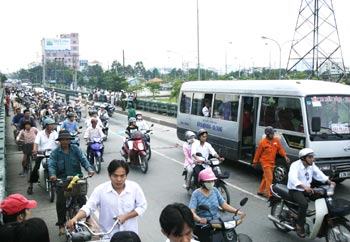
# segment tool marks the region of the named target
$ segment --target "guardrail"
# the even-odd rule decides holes
[[[138,99],[136,105],[136,109],[144,110],[144,111],[156,113],[163,114],[174,117],[178,116],[177,115],[177,104],[160,102],[146,100],[142,100]]]
[[[6,133],[5,124],[5,110],[3,94],[3,89],[0,89],[0,200],[4,199],[6,195],[6,173],[5,154],[5,131]]]

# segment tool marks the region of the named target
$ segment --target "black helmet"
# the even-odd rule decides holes
[[[200,138],[200,135],[201,137],[204,133],[208,134],[208,132],[204,129],[199,129],[197,133],[198,138]]]
[[[67,115],[67,117],[74,117],[76,115],[72,112],[68,112]]]
[[[276,133],[275,132],[274,128],[270,126],[268,126],[267,128],[266,126],[264,133],[265,131],[265,135],[268,135]]]

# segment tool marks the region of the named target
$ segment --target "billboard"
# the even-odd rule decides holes
[[[51,50],[55,51],[60,50],[71,50],[71,48],[70,44],[71,40],[68,38],[62,38],[56,39],[50,38],[52,39],[45,39],[44,44],[44,49],[47,50]]]

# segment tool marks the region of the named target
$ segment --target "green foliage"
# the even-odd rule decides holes
[[[160,84],[158,83],[146,83],[146,87],[152,92],[153,98],[155,98],[155,94],[159,93],[160,89]]]
[[[178,80],[180,79],[176,80],[173,83],[173,84],[170,96],[172,97],[170,98],[175,98],[177,100],[178,97],[180,92],[181,86],[183,84],[183,80]]]
[[[7,79],[6,75],[1,73],[0,71],[0,82],[2,83],[6,81]]]
[[[104,72],[103,77],[103,86],[101,86],[101,88],[114,91],[118,91],[127,89],[128,85],[128,84],[125,78],[122,77],[117,75],[115,71],[111,70],[109,71]]]

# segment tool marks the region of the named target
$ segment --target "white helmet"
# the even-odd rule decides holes
[[[196,137],[196,134],[194,132],[190,131],[186,131],[185,134],[185,139],[187,140],[192,139]]]
[[[314,155],[314,151],[310,148],[303,148],[305,149],[301,149],[299,152],[299,159],[300,159],[309,155]]]

